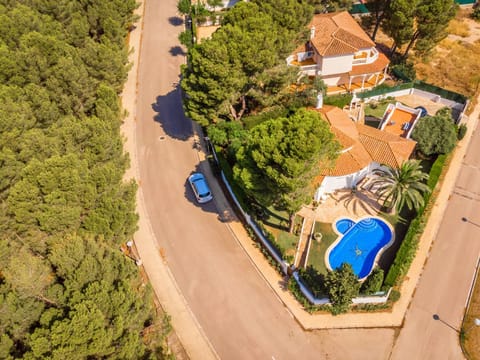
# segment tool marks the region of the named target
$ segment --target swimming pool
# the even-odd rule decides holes
[[[351,265],[355,274],[361,279],[367,277],[373,269],[377,258],[382,251],[390,245],[393,239],[393,231],[391,225],[379,218],[373,217],[366,217],[357,222],[347,218],[343,218],[336,221],[333,226],[335,230],[339,233],[339,237],[327,250],[325,257],[327,267],[332,270],[340,267],[343,263],[347,263]]]

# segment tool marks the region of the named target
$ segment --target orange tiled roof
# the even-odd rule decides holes
[[[363,145],[374,161],[382,164],[386,164],[391,166],[397,168],[405,161],[409,159],[415,147],[416,143],[415,141],[402,138],[400,136],[376,129],[366,125],[360,124],[356,125],[360,135],[360,141]]]
[[[311,42],[321,56],[330,56],[348,54],[354,53],[361,49],[370,48],[376,45],[363,30],[360,26],[347,11],[332,13],[320,14],[315,15],[309,26],[311,30],[314,26],[315,32]]]
[[[383,164],[387,164],[396,168],[400,166],[402,162],[408,159],[411,155],[416,145],[415,141],[405,139],[393,134],[365,125],[356,123],[349,119],[346,113],[340,109],[335,107],[326,105],[324,108],[315,110],[323,114],[329,123],[332,131],[342,146],[342,151],[336,161],[334,167],[321,165],[320,176],[342,176],[354,173],[364,168],[373,161]]]
[[[353,66],[351,72],[350,70],[350,75],[357,75],[370,74],[380,72],[384,70],[386,66],[390,63],[390,61],[383,53],[379,52],[379,55],[377,60],[372,63],[369,64]]]

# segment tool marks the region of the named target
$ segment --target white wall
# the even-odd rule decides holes
[[[339,74],[348,72],[352,70],[353,53],[348,55],[331,57],[323,57],[323,61],[321,71],[323,76],[327,76],[333,74]]]
[[[327,86],[337,86],[339,81],[342,78],[339,76],[337,76],[323,77],[323,73],[321,73],[322,79]]]

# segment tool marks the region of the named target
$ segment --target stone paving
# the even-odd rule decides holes
[[[297,213],[304,218],[313,218],[317,221],[321,222],[332,223],[337,219],[341,217],[352,217],[354,220],[369,215],[376,215],[379,213],[381,206],[377,199],[376,195],[365,186],[359,187],[356,191],[348,190],[339,190],[329,196],[315,209],[311,206],[305,206]]]

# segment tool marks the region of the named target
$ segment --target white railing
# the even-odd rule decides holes
[[[292,55],[288,56],[286,60],[287,64],[287,65],[291,65],[292,62],[295,61],[296,57],[295,55]]]
[[[378,59],[379,55],[378,51],[374,48],[372,48],[369,52],[367,57],[363,58],[355,59],[352,61],[352,65],[370,64],[374,62]],[[371,57],[370,55],[373,51],[373,55]]]

